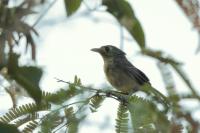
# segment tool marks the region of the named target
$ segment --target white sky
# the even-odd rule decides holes
[[[80,16],[82,10],[75,14],[75,15],[68,19],[66,17],[63,1],[59,0],[49,12],[43,21],[47,21],[50,19],[59,19],[61,20],[51,26],[42,27],[45,25],[37,26],[40,34],[40,38],[37,42],[38,48],[37,63],[45,69],[45,74],[40,86],[45,90],[51,91],[64,85],[64,84],[56,82],[55,77],[68,81],[73,81],[74,75],[78,75],[82,80],[83,84],[93,85],[97,87],[103,84],[109,84],[105,79],[103,71],[103,61],[99,55],[90,51],[91,48],[98,47],[105,45],[114,45],[119,47],[120,39],[119,28],[112,16],[104,13],[94,13],[93,16],[94,20],[87,16]],[[153,49],[162,50],[180,60],[186,63],[185,64],[184,68],[192,80],[192,82],[197,88],[200,81],[199,75],[200,73],[199,65],[200,67],[199,55],[194,55],[198,42],[198,36],[190,23],[173,0],[156,0],[152,1],[148,0],[129,0],[133,6],[136,15],[140,21],[145,32],[146,41],[148,46]],[[145,72],[150,79],[152,85],[160,91],[166,94],[161,77],[154,60],[138,55],[137,53],[139,49],[135,41],[124,41],[124,50],[127,54],[127,56],[132,63],[140,69]],[[105,116],[110,116],[112,129],[108,128],[103,131],[105,133],[114,133],[115,119],[116,110],[117,106],[117,102],[113,100],[106,100],[98,113],[89,115],[89,119],[99,124],[105,122]],[[177,85],[178,91],[183,93],[188,91],[187,87],[182,82],[176,74],[174,74]],[[96,126],[82,127],[80,133],[91,132],[97,133],[101,131]],[[200,116],[199,111],[194,116]],[[131,38],[125,31],[126,37]]]

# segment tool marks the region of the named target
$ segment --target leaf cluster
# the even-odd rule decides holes
[[[70,83],[66,90],[71,89],[70,87],[76,90],[83,89],[82,93],[76,93],[72,96],[68,95],[64,95],[67,97],[63,97],[63,93],[67,93],[69,91],[59,91],[53,94],[45,92],[43,92],[43,104],[38,105],[36,104],[29,104],[17,107],[0,118],[1,122],[8,124],[15,120],[15,126],[19,127],[23,125],[23,124],[27,124],[25,128],[21,131],[33,131],[39,126],[41,132],[51,132],[61,130],[65,130],[70,133],[78,132],[79,125],[89,113],[86,110],[90,109],[92,113],[97,112],[97,110],[101,105],[105,98],[111,97],[118,100],[120,104],[117,112],[116,125],[116,133],[123,133],[131,131],[140,132],[144,132],[148,131],[157,132],[157,131],[161,132],[171,130],[172,124],[167,118],[166,112],[164,112],[158,108],[155,103],[139,97],[126,95],[119,92],[111,91],[96,90],[94,93],[94,89],[89,88],[81,86],[76,82],[81,80],[75,77],[74,83]],[[82,95],[81,99],[85,99],[80,101],[69,103],[68,101],[71,99],[77,99],[77,96],[81,94]],[[47,114],[40,117],[38,116],[42,110],[47,111]],[[88,96],[83,94],[88,92],[89,90],[89,95],[94,94],[93,96],[88,98]],[[60,102],[52,101],[56,96]],[[131,127],[129,126],[130,121],[129,120],[131,117]],[[127,101],[123,99],[129,99]],[[22,118],[21,116],[26,116]]]

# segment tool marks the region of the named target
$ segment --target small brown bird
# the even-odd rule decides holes
[[[93,50],[91,51],[97,52],[103,57],[104,63],[104,71],[107,78],[107,79],[113,87],[122,92],[129,93],[137,91],[140,87],[141,85],[146,84],[144,83],[150,84],[148,77],[141,71],[130,63],[125,56],[125,53],[121,50],[114,46],[108,45],[97,48],[90,49]]]
[[[141,90],[142,87],[140,86],[146,85],[147,87],[147,89],[143,89],[146,87],[143,87],[142,91],[143,91],[149,95],[151,95],[151,94],[161,100],[162,103],[165,103],[165,105],[169,105],[167,98],[161,93],[151,86],[150,82],[147,76],[141,71],[129,62],[125,56],[125,53],[121,50],[114,46],[110,45],[106,45],[99,48],[95,48],[91,49],[92,51],[97,52],[103,57],[104,63],[104,71],[107,78],[107,79],[113,87],[120,91],[129,95],[139,90]]]

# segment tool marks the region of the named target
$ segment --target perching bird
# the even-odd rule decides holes
[[[118,90],[124,93],[131,94],[136,91],[140,90],[141,86],[145,84],[149,85],[151,88],[153,93],[155,93],[155,95],[161,95],[161,97],[165,97],[158,91],[152,87],[151,86],[150,82],[147,76],[141,71],[129,62],[125,56],[126,54],[121,50],[114,46],[110,45],[106,45],[99,48],[95,48],[91,49],[92,51],[97,52],[103,57],[104,63],[104,71],[107,79],[112,86]],[[161,98],[164,99],[166,98]]]

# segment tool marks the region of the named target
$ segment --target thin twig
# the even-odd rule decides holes
[[[96,89],[90,87],[86,87],[81,85],[79,85],[66,81],[56,78],[54,78],[58,81],[56,82],[61,82],[66,83],[70,85],[74,85],[81,88],[94,91],[97,92],[104,92],[102,90]]]
[[[43,121],[48,115],[57,112],[58,110],[65,108],[65,107],[68,107],[68,106],[74,105],[74,104],[83,103],[86,102],[87,100],[83,100],[83,101],[77,101],[69,104],[71,104],[64,105],[54,110],[50,111],[48,114],[45,115],[44,117],[40,119],[40,121],[38,123],[40,123],[39,125],[41,125],[42,123],[41,121]],[[41,122],[41,123],[40,122]]]
[[[198,37],[199,35],[198,40],[198,46],[196,50],[196,55],[200,50],[200,31],[198,31]]]
[[[109,90],[105,90],[95,89],[90,87],[86,87],[81,85],[79,85],[65,81],[57,78],[54,78],[58,81],[56,82],[61,82],[66,83],[70,85],[74,85],[81,88],[86,89],[90,91],[94,91],[99,94],[100,93],[104,94],[106,97],[109,97],[121,102],[122,101],[123,102],[127,100],[126,96],[129,96],[125,93],[116,91]]]
[[[68,124],[70,124],[68,123],[72,121],[68,121],[66,122],[60,127],[51,133],[55,133],[61,129]],[[82,106],[78,108],[78,110],[73,114],[76,114],[82,109],[83,105]],[[89,98],[87,99],[89,99],[93,98],[91,97]],[[86,99],[86,101],[87,101],[87,100]]]
[[[120,49],[123,50],[124,48],[124,36],[123,27],[119,22],[120,35]]]
[[[11,107],[16,108],[17,104],[16,103],[16,99],[15,95],[16,95],[14,91],[14,90],[9,89],[8,87],[4,87],[3,85],[0,85],[1,87],[5,89],[5,90],[9,95],[12,101],[13,106]]]
[[[55,133],[60,130],[66,125],[68,124],[68,121],[66,122],[61,126],[54,131],[51,132],[54,133]]]
[[[41,20],[48,12],[53,6],[57,1],[58,0],[55,0],[51,3],[50,4],[46,10],[41,14],[32,26],[33,27],[35,27]]]

